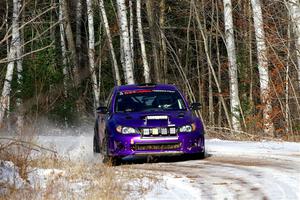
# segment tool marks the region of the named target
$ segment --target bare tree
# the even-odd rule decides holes
[[[135,83],[134,79],[133,68],[132,51],[131,53],[130,40],[129,33],[127,16],[127,12],[126,7],[125,0],[117,0],[118,14],[119,18],[120,34],[122,46],[121,51],[123,51],[124,55],[124,64],[126,83],[129,84],[133,84]]]
[[[233,23],[232,10],[232,5],[231,0],[223,0],[224,8],[224,14],[226,45],[227,50],[229,65],[229,76],[230,82],[229,80],[230,94],[230,102],[232,126],[235,131],[240,131],[241,127],[239,120],[240,116],[240,103],[239,96],[237,70],[236,51],[234,35]]]
[[[15,63],[16,60],[21,58],[21,55],[20,55],[22,51],[20,42],[21,42],[20,37],[20,26],[19,24],[20,16],[21,0],[13,0],[13,8],[12,29],[12,36],[9,53],[8,58],[9,62],[7,66],[6,74],[1,97],[0,100],[0,126],[3,122],[4,116],[5,116],[5,112],[9,109],[8,105],[9,105],[10,98],[11,84],[13,76],[14,69]],[[19,59],[17,65],[19,71],[22,67],[22,63]]]
[[[60,45],[62,54],[63,72],[63,76],[64,96],[66,100],[68,96],[68,86],[67,88],[68,80],[68,76],[67,63],[68,65],[67,53],[65,37],[64,25],[63,20],[64,19],[62,5],[61,0],[59,0],[59,17],[60,25],[59,23],[60,41]],[[65,118],[65,124],[66,128],[68,126],[68,122],[66,116]],[[66,108],[65,106],[64,104],[64,108]]]
[[[88,27],[88,49],[89,65],[91,76],[92,87],[94,96],[94,104],[95,110],[99,105],[99,101],[100,91],[99,91],[97,78],[95,64],[95,44],[94,27],[93,8],[92,4],[92,0],[86,0],[87,7]]]
[[[144,74],[145,82],[148,83],[150,82],[150,71],[147,59],[147,55],[146,53],[144,37],[143,32],[141,16],[141,0],[137,0],[136,3],[137,21],[138,31],[139,39],[141,47],[142,58],[144,69]]]
[[[134,20],[133,5],[133,1],[131,0],[129,0],[129,30],[130,40],[130,44],[132,56],[132,65],[134,71]]]
[[[82,44],[81,33],[82,15],[82,0],[77,0],[76,7],[76,42],[77,60],[79,66],[82,62],[82,47],[81,49]]]
[[[165,83],[169,82],[168,81],[167,76],[167,49],[166,42],[164,38],[164,34],[165,18],[165,12],[166,8],[165,4],[165,0],[160,0],[160,5],[159,3],[160,11],[160,16],[159,20],[160,30],[160,39],[161,45],[160,58],[161,66],[163,69],[163,78]]]
[[[151,35],[151,42],[152,46],[153,58],[154,64],[153,62],[154,67],[154,71],[156,82],[160,82],[160,63],[159,58],[157,40],[158,42],[159,37],[157,37],[157,31],[155,28],[155,17],[153,12],[154,6],[155,5],[153,0],[146,0],[147,18],[148,18],[150,35]]]
[[[108,21],[106,14],[105,7],[104,9],[104,4],[103,0],[99,0],[101,14],[105,30],[108,40],[108,42],[112,59],[113,65],[114,78],[117,85],[121,85],[121,81],[120,76],[119,69],[116,57],[114,50],[113,43],[112,44],[112,39],[109,26]]]
[[[257,50],[258,68],[259,72],[260,88],[260,95],[261,101],[263,105],[263,114],[264,128],[264,132],[265,134],[273,136],[274,134],[274,126],[271,117],[272,110],[272,106],[270,94],[270,90],[269,75],[268,68],[267,49],[265,41],[265,34],[263,20],[261,5],[261,1],[259,0],[251,0],[251,2],[253,13],[253,17],[255,33]]]
[[[294,27],[294,32],[296,39],[295,45],[296,47],[297,63],[298,67],[297,72],[298,70],[298,80],[299,90],[300,88],[300,4],[298,0],[286,0],[287,5],[289,12],[289,16],[290,14]]]
[[[70,62],[73,68],[74,78],[75,85],[79,84],[80,80],[79,79],[79,69],[77,61],[76,47],[75,45],[73,33],[71,28],[71,24],[69,14],[67,0],[61,0],[63,16],[64,16],[64,24],[66,39],[67,39],[68,49],[69,50],[71,55]]]

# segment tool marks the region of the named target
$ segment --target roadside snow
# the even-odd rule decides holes
[[[26,183],[20,176],[19,172],[19,168],[9,161],[4,161],[0,160],[0,195],[6,193],[9,188],[13,188],[18,189],[22,188]]]
[[[193,199],[194,200],[200,199],[202,191],[201,191],[200,187],[199,187],[191,182],[191,180],[185,177],[176,177],[176,176],[169,173],[163,174],[163,178],[160,183],[156,184],[150,192],[144,196],[145,199],[154,200],[160,199],[171,200]]]

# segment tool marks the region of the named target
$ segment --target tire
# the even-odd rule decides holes
[[[205,151],[204,152],[198,153],[196,157],[196,158],[200,159],[204,159],[206,154]]]
[[[93,145],[93,152],[96,153],[100,153],[100,150],[99,143],[95,135],[94,134]]]
[[[120,164],[121,163],[121,159],[119,157],[109,156],[108,151],[107,137],[105,137],[102,143],[101,150],[102,155],[103,153],[103,163],[108,165],[115,166]]]

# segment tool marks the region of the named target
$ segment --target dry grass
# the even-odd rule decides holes
[[[34,145],[36,138],[32,137],[25,138],[23,135],[22,140],[15,138],[11,140],[0,141],[0,160],[12,161],[20,170],[21,177],[25,180],[31,180],[23,189],[17,189],[11,186],[5,196],[0,195],[0,199],[88,199],[101,199],[118,200],[127,198],[133,194],[133,198],[138,199],[150,189],[150,185],[157,181],[154,175],[148,174],[146,172],[138,171],[127,166],[121,166],[113,167],[108,165],[89,163],[82,161],[71,161],[70,159],[62,158],[53,151],[49,151],[44,149],[39,149],[37,145]],[[35,152],[35,156],[31,155]]]
[[[264,140],[275,141],[281,141],[296,142],[300,142],[300,135],[298,134],[287,134],[282,136],[274,137],[264,135],[264,133],[250,133],[242,131],[237,131],[239,132],[232,133],[230,129],[225,127],[207,127],[207,130],[206,130],[208,138],[216,138],[224,140],[241,141],[260,141]]]

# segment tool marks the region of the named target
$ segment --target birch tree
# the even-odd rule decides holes
[[[126,7],[125,0],[117,0],[118,14],[119,18],[120,34],[122,46],[121,51],[123,51],[124,55],[124,66],[126,82],[128,84],[133,84],[135,83],[134,79],[133,68],[133,61],[131,49],[130,44],[129,31],[128,27],[127,12]]]
[[[269,76],[268,68],[267,49],[265,41],[265,34],[263,25],[263,21],[261,5],[261,1],[259,0],[251,0],[252,9],[255,33],[257,50],[257,55],[259,75],[260,85],[260,94],[261,102],[263,106],[263,114],[264,132],[265,134],[273,136],[274,134],[274,128],[273,123],[271,118],[272,108],[270,93],[270,89]]]
[[[64,18],[62,6],[62,4],[61,0],[59,2],[59,21],[60,21],[59,25],[60,41],[60,45],[62,54],[63,72],[63,77],[64,95],[65,99],[67,99],[68,95],[67,90],[68,76],[67,63],[68,65],[67,57],[67,53],[65,37],[64,26],[63,20]],[[65,119],[65,126],[68,127],[68,124],[66,116]],[[64,109],[66,109],[66,107],[64,104]]]
[[[77,57],[77,61],[79,65],[81,64],[82,60],[82,52],[81,47],[82,43],[81,38],[81,29],[82,13],[82,4],[81,0],[77,0],[76,9],[76,43]]]
[[[20,41],[20,33],[19,22],[20,16],[21,0],[13,0],[12,27],[12,36],[8,58],[9,61],[7,67],[5,79],[3,87],[2,94],[0,100],[0,126],[3,122],[3,118],[4,120],[5,112],[10,108],[8,107],[10,100],[11,84],[13,76],[14,67],[15,65],[15,61],[21,57],[20,52],[22,51],[21,50],[17,48],[21,48]],[[22,67],[22,63],[18,60],[18,67]]]
[[[134,71],[134,22],[133,5],[133,1],[131,0],[129,0],[129,14],[130,12],[129,19],[129,30],[130,40],[130,44],[132,56],[132,66]]]
[[[289,12],[289,14],[292,20],[293,24],[294,34],[296,39],[295,42],[297,59],[298,70],[297,68],[298,76],[298,85],[300,90],[300,4],[298,0],[288,0],[286,1]]]
[[[66,38],[67,39],[68,49],[70,52],[71,53],[70,60],[71,63],[73,68],[74,79],[75,85],[79,84],[80,80],[79,79],[79,67],[77,61],[76,46],[74,40],[73,32],[72,31],[70,19],[68,9],[67,0],[61,0],[63,16],[64,18],[64,26]]]
[[[239,131],[241,128],[240,121],[239,123],[240,115],[240,102],[239,97],[237,72],[236,51],[233,24],[232,9],[232,5],[231,0],[223,0],[224,8],[224,12],[225,34],[225,38],[228,57],[229,65],[229,76],[230,82],[229,80],[230,94],[230,103],[232,126],[235,131]]]
[[[92,0],[86,0],[87,8],[88,28],[88,49],[89,65],[91,76],[93,93],[94,95],[94,105],[96,109],[98,105],[99,107],[99,90],[98,85],[96,72],[95,65],[95,58],[94,60],[95,54],[95,45],[94,26],[93,11]]]
[[[116,57],[114,50],[110,29],[106,13],[104,6],[104,4],[103,0],[99,0],[99,4],[102,18],[104,26],[105,32],[107,36],[109,46],[113,64],[113,69],[115,81],[117,85],[121,85],[121,81],[120,76],[119,69]]]
[[[23,51],[23,44],[24,42],[22,38],[23,38],[23,28],[20,27],[20,23],[22,26],[22,20],[20,20],[20,16],[17,24],[18,26],[18,35],[16,39],[16,56],[17,76],[17,83],[19,87],[17,91],[18,96],[16,100],[17,110],[18,110],[17,121],[17,131],[18,133],[22,133],[22,131],[24,123],[24,115],[22,107],[23,102],[21,96],[21,87],[23,80],[23,74],[22,76],[23,68],[23,57],[22,59]],[[19,9],[21,13],[21,0],[19,0]],[[21,14],[22,13],[18,14],[21,15]]]
[[[136,3],[137,20],[138,32],[141,49],[142,58],[144,69],[144,73],[143,73],[145,80],[146,83],[149,83],[150,81],[150,71],[147,59],[147,56],[145,47],[145,43],[143,33],[142,23],[141,16],[141,0],[137,0]]]

